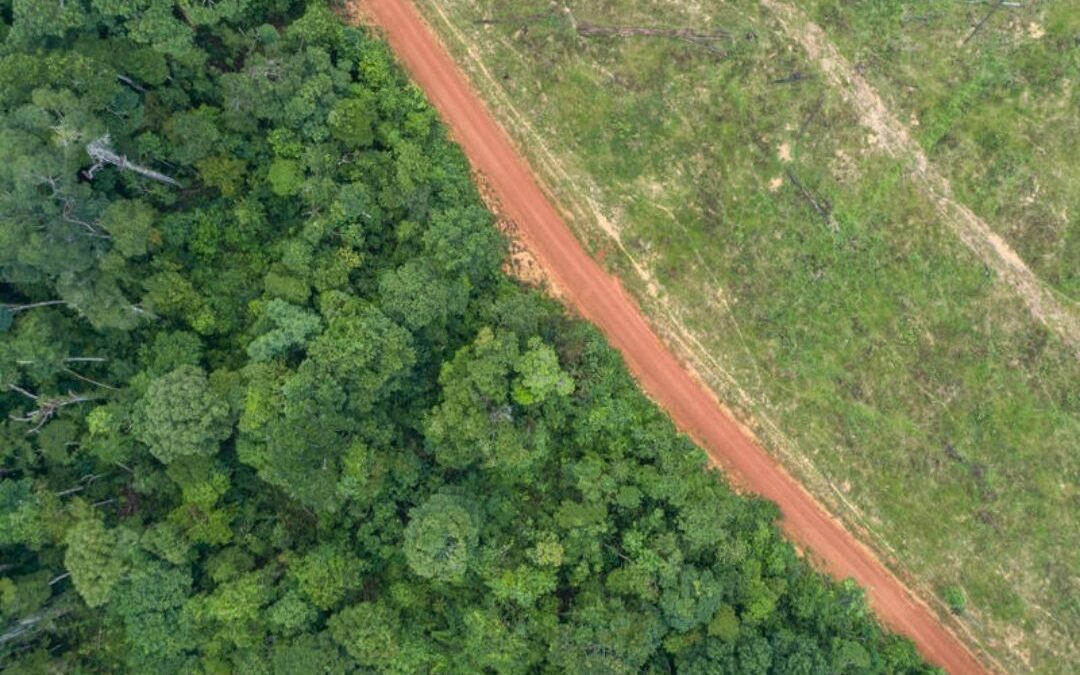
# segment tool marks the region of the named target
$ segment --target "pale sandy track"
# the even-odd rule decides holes
[[[516,223],[520,233],[563,298],[601,330],[622,355],[645,391],[671,415],[677,426],[704,447],[715,463],[729,472],[737,483],[777,503],[783,514],[782,528],[834,576],[853,578],[867,590],[873,608],[888,626],[912,639],[926,659],[953,673],[983,673],[983,667],[956,637],[866,548],[835,520],[734,421],[661,342],[616,279],[600,268],[585,252],[541,188],[528,167],[414,7],[405,0],[359,0],[365,15],[383,31],[395,53],[441,114],[476,170],[483,175],[499,200],[504,214]]]
[[[762,0],[762,4],[776,16],[785,32],[805,50],[811,60],[818,64],[828,80],[856,110],[863,126],[874,133],[881,145],[891,156],[907,161],[908,172],[919,182],[932,199],[942,221],[976,257],[1010,286],[1034,318],[1056,333],[1076,355],[1080,357],[1080,317],[1067,299],[1059,298],[1052,289],[1036,276],[1010,245],[969,208],[954,197],[948,181],[929,160],[924,151],[905,126],[886,106],[876,91],[841,54],[822,29],[808,19],[800,9],[781,0]]]

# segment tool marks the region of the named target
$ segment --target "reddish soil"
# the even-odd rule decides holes
[[[518,231],[565,302],[597,325],[622,355],[647,394],[668,411],[678,427],[704,447],[714,462],[743,486],[777,503],[783,513],[782,526],[790,538],[837,578],[853,578],[867,590],[872,607],[886,625],[912,639],[926,659],[954,674],[986,672],[977,659],[904,584],[885,568],[875,555],[831,517],[806,490],[751,438],[661,342],[619,282],[586,254],[511,142],[415,8],[405,0],[359,0],[363,12],[383,33],[409,73],[432,101],[473,164],[497,196],[505,215],[516,223]]]

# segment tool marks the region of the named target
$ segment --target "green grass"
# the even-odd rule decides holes
[[[801,478],[928,595],[958,589],[967,600],[960,620],[980,644],[1013,671],[1070,672],[1077,666],[1071,637],[1080,629],[1074,578],[1080,566],[1076,487],[1080,449],[1080,368],[1069,350],[1030,317],[1023,305],[956,240],[916,183],[874,146],[848,106],[757,4],[706,1],[675,3],[585,0],[571,4],[573,20],[601,25],[681,26],[728,31],[724,57],[685,41],[659,38],[581,38],[563,14],[480,26],[475,19],[521,17],[549,11],[547,0],[444,0],[421,0],[421,6],[568,211],[581,240],[620,274],[661,330],[695,363],[704,378]],[[1037,224],[1064,209],[1076,223],[1078,180],[1064,159],[1070,140],[1055,145],[1045,135],[1045,156],[1018,141],[1041,129],[1006,102],[986,110],[997,72],[965,71],[935,79],[933,100],[904,95],[898,80],[872,77],[901,116],[918,115],[917,136],[965,201],[1007,236],[1038,274],[1064,293],[1077,297],[1076,228]],[[872,41],[874,23],[895,21],[874,3],[802,3],[811,10],[862,22],[840,45],[845,52]],[[1052,87],[1029,93],[1028,112],[1054,109]],[[1024,205],[1023,172],[1039,172],[1040,200]],[[1062,133],[1075,125],[1075,108],[1045,122]],[[592,213],[598,210],[619,229],[619,243],[611,240]],[[886,64],[891,32],[872,47]],[[1075,68],[1075,54],[1065,51],[1061,68]],[[806,76],[796,82],[776,83],[796,72]]]
[[[1023,7],[993,7],[993,3],[943,2],[936,0],[852,2],[837,0],[797,0],[849,59],[862,65],[863,71],[902,119],[920,121],[915,133],[932,160],[952,179],[957,195],[1011,243],[1038,275],[1074,302],[1080,301],[1080,173],[1076,159],[1080,154],[1080,12],[1070,0],[1023,3]],[[986,18],[977,32],[973,28]]]

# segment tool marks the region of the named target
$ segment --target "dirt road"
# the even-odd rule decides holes
[[[705,448],[715,463],[729,472],[737,483],[777,503],[783,514],[782,526],[791,538],[837,578],[852,577],[867,590],[873,608],[888,627],[911,638],[928,660],[954,673],[985,673],[977,660],[900,581],[834,519],[726,414],[710,393],[677,360],[652,331],[639,310],[614,277],[602,270],[586,253],[540,187],[524,161],[414,7],[405,0],[359,0],[363,13],[384,32],[396,54],[442,115],[476,170],[483,175],[500,201],[504,214],[515,222],[520,233],[562,297],[602,331],[623,356],[644,390],[671,415],[678,427]]]

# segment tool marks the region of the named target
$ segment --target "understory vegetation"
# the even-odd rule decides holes
[[[418,3],[569,213],[579,236],[633,292],[656,326],[711,386],[814,493],[873,544],[942,614],[1009,670],[1075,673],[1079,616],[1074,571],[1080,567],[1076,501],[1080,457],[1080,365],[1073,350],[1034,319],[1016,295],[962,245],[920,182],[861,124],[856,111],[762,2],[674,1],[423,0]],[[1076,52],[1077,14],[1066,1],[999,8],[962,50],[957,46],[996,3],[822,2],[793,2],[818,19],[859,71],[878,87],[964,203],[983,215],[1072,310],[1078,261]]]
[[[379,40],[343,24],[323,3],[294,1],[0,0],[0,413],[0,670],[31,673],[533,673],[929,673],[909,642],[882,631],[868,611],[859,588],[816,574],[778,533],[772,504],[734,494],[687,439],[637,390],[619,358],[594,329],[501,275],[505,246],[470,180],[468,165],[416,88],[406,81]]]

